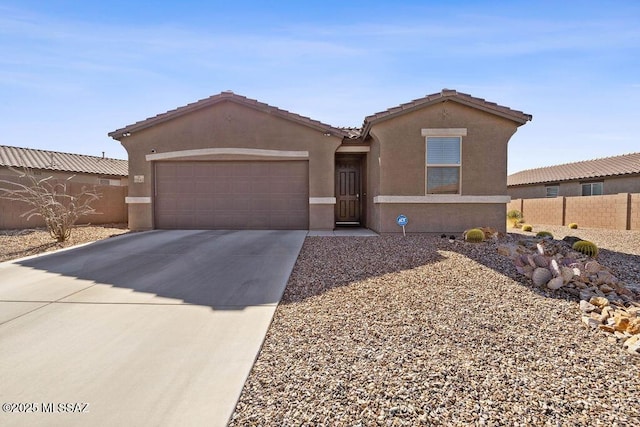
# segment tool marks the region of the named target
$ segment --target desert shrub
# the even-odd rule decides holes
[[[567,226],[571,229],[576,229],[578,228],[578,224],[576,223],[571,223]]]
[[[507,218],[511,224],[513,228],[517,227],[517,226],[521,221],[523,218],[522,213],[518,210],[511,210],[507,212]]]
[[[545,231],[540,231],[536,233],[536,237],[543,238],[549,238],[553,239],[553,236],[551,232]]]
[[[574,243],[572,247],[575,250],[591,257],[597,257],[599,251],[597,246],[593,243],[585,240],[581,240]]]
[[[533,231],[533,229],[532,225],[528,224],[523,224],[522,226],[522,230],[525,231],[529,232]]]
[[[90,205],[102,196],[94,190],[84,187],[76,194],[69,194],[67,182],[55,182],[51,176],[39,179],[30,169],[25,168],[21,171],[12,168],[8,168],[18,174],[21,180],[26,179],[26,183],[0,180],[0,198],[25,203],[29,209],[20,216],[29,219],[36,216],[42,217],[51,236],[59,242],[64,242],[69,238],[72,229],[80,217],[98,213]],[[74,177],[70,176],[67,181]]]

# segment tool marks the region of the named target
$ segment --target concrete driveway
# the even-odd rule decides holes
[[[254,362],[305,237],[306,231],[154,231],[119,236],[82,247],[38,257],[0,264],[0,403],[4,404],[0,417],[0,425],[79,425],[192,425],[225,426],[232,413],[246,378]]]

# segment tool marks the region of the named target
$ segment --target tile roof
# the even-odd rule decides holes
[[[487,101],[485,99],[474,97],[468,94],[462,93],[455,90],[443,89],[441,92],[429,95],[371,115],[367,116],[364,121],[362,135],[366,137],[373,123],[392,118],[398,115],[413,111],[428,105],[450,100],[506,118],[522,125],[528,121],[532,120],[532,116],[521,111],[516,110]]]
[[[284,118],[310,127],[325,133],[330,133],[342,137],[349,137],[347,132],[339,128],[323,123],[319,121],[268,105],[268,104],[236,94],[231,91],[226,91],[215,95],[157,115],[116,130],[107,135],[113,138],[119,140],[133,132],[145,129],[155,125],[224,101],[229,101],[248,106],[264,112]]]
[[[78,173],[86,173],[115,176],[128,176],[128,161],[124,160],[77,154],[65,153],[53,151],[34,149],[0,145],[0,166],[7,166],[20,168],[25,167],[36,169],[62,171]]]
[[[361,136],[362,128],[350,127],[340,127],[340,129],[347,133],[347,138],[350,139],[356,139],[360,137]]]
[[[543,183],[596,178],[633,174],[640,174],[640,153],[632,153],[623,155],[565,164],[558,165],[526,170],[509,175],[507,182],[508,186],[512,186]]]

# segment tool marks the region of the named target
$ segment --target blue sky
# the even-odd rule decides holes
[[[337,126],[360,126],[365,116],[449,87],[534,115],[532,121],[518,130],[509,145],[509,174],[524,169],[640,151],[640,139],[635,131],[640,119],[640,2],[634,1],[346,1],[119,1],[0,0],[0,144],[99,155],[126,159],[126,151],[106,133],[148,117],[227,90]]]

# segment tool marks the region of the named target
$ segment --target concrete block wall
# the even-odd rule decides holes
[[[640,194],[630,194],[629,201],[629,230],[640,230]]]
[[[640,230],[640,194],[621,193],[612,195],[525,199],[513,199],[507,206],[507,210],[520,207],[526,222],[534,224],[567,225],[573,222],[577,223],[580,227],[625,230]]]
[[[565,220],[567,224],[575,222],[580,226],[592,228],[614,229],[623,230],[627,229],[628,198],[628,194],[622,193],[623,194],[582,197],[566,197],[566,205]]]
[[[546,224],[562,224],[564,219],[563,217],[564,197],[560,197],[556,198],[530,199],[522,199],[522,211],[525,223]]]
[[[95,186],[96,191],[102,195],[101,199],[91,204],[99,214],[91,215],[80,218],[77,224],[92,224],[127,223],[127,206],[125,203],[128,187],[124,186]],[[20,202],[12,201],[0,198],[0,229],[22,229],[44,227],[45,225],[43,220],[40,216],[33,217],[29,220],[21,215],[31,208],[27,205]],[[81,191],[83,186],[88,186],[84,183],[74,182],[67,182],[68,194],[76,194]],[[2,179],[10,179],[3,176]]]

